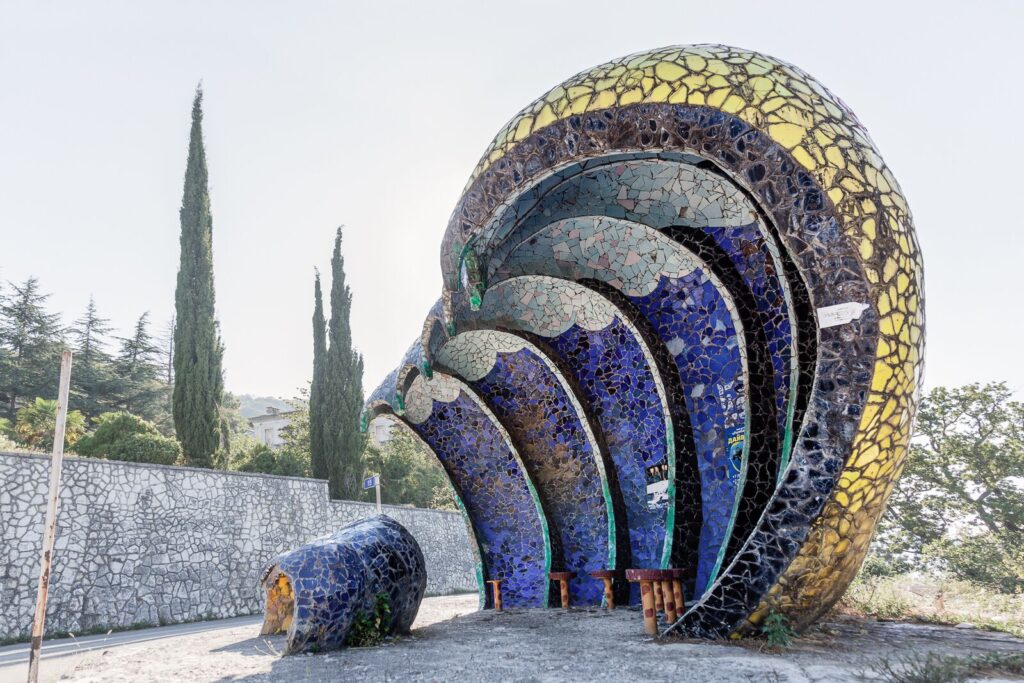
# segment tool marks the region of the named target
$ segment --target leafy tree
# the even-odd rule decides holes
[[[905,470],[884,514],[874,552],[877,557],[900,569],[926,564],[944,569],[959,578],[987,584],[1007,592],[1024,591],[1024,404],[1012,400],[1012,393],[1004,383],[972,384],[957,388],[936,388],[921,402],[915,433]]]
[[[368,445],[364,457],[367,475],[378,472],[381,476],[381,490],[382,502],[393,504],[410,504],[419,507],[431,507],[435,500],[440,503],[445,500],[443,496],[438,496],[438,489],[447,489],[447,478],[431,452],[406,427],[397,427],[391,430],[390,438],[380,446]],[[367,500],[375,499],[374,491],[368,491],[363,494]]]
[[[125,412],[109,412],[101,415],[95,420],[96,427],[94,431],[80,439],[75,449],[79,455],[123,461],[171,465],[176,464],[181,455],[180,446],[175,440],[162,435],[155,425],[135,415]]]
[[[107,400],[116,390],[111,358],[107,353],[105,337],[112,329],[109,324],[109,320],[99,316],[94,298],[90,295],[89,303],[83,315],[75,321],[69,331],[72,339],[75,353],[74,368],[71,379],[71,392],[69,400],[69,407],[76,407],[88,416],[95,416],[112,407],[114,402]]]
[[[311,420],[310,404],[305,399],[306,393],[304,389],[298,397],[289,401],[292,411],[289,415],[288,425],[282,429],[280,433],[284,443],[278,451],[279,469],[288,469],[288,476],[297,476],[308,477],[312,475],[311,432],[312,427]]]
[[[360,493],[360,479],[363,471],[361,459],[366,437],[358,429],[363,399],[362,385],[363,359],[353,348],[350,325],[351,293],[345,281],[344,261],[341,254],[342,230],[339,226],[336,235],[332,260],[331,315],[328,330],[328,345],[322,394],[323,399],[318,408],[323,421],[323,444],[329,465],[329,485],[331,498],[355,499]]]
[[[46,452],[53,449],[57,410],[57,401],[37,397],[32,404],[25,405],[18,410],[14,431],[17,442],[29,449]],[[69,449],[85,434],[85,417],[79,410],[68,411],[66,415],[64,449]]]
[[[56,396],[59,377],[59,357],[63,342],[59,315],[47,312],[45,304],[50,295],[41,293],[37,277],[30,277],[21,285],[10,283],[11,293],[0,300],[0,360],[0,417],[15,418],[19,405],[34,396]]]
[[[330,472],[330,459],[325,447],[324,428],[324,410],[323,406],[326,376],[327,347],[326,326],[323,307],[320,273],[315,270],[313,328],[313,374],[309,397],[309,447],[312,475],[316,479],[328,479]]]
[[[456,511],[458,508],[454,494],[454,490],[448,481],[435,486],[431,499],[427,507],[434,509]]]
[[[291,409],[288,425],[281,430],[281,435],[284,442],[280,448],[274,449],[258,441],[245,432],[235,432],[232,437],[232,447],[230,455],[230,469],[246,472],[273,474],[283,476],[310,477],[309,433],[310,425],[308,404],[303,391],[299,396],[287,402]]]
[[[176,433],[181,443],[187,464],[200,467],[212,467],[219,442],[219,407],[222,399],[223,379],[221,365],[223,349],[216,324],[212,248],[212,222],[208,189],[208,177],[202,131],[202,89],[197,89],[193,104],[189,151],[180,216],[180,264],[177,278],[176,301],[176,320],[173,363],[174,367],[173,414]]]
[[[241,409],[242,405],[240,399],[230,392],[224,392],[222,403],[220,407],[219,432],[219,447],[214,456],[214,465],[219,469],[238,469],[232,465],[238,460],[234,451],[241,447],[247,447],[247,442],[252,438],[249,434],[251,426],[247,418],[243,416]]]

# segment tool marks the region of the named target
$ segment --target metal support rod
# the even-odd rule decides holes
[[[379,473],[375,475],[376,483],[375,490],[376,488],[376,508],[378,514],[382,514],[381,491],[381,477]]]
[[[36,605],[32,627],[32,635],[28,676],[28,683],[36,683],[38,679],[40,652],[43,635],[53,550],[55,541],[62,464],[69,388],[72,363],[72,351],[64,350],[61,357],[59,388],[47,503]]]

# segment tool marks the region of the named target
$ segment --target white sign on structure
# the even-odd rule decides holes
[[[867,309],[869,305],[858,302],[847,302],[840,304],[818,308],[817,313],[819,328],[826,328],[846,324],[861,317],[863,311]]]

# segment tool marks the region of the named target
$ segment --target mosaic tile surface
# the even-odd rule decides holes
[[[487,289],[480,311],[455,322],[458,328],[472,326],[518,330],[556,362],[565,377],[571,381],[589,410],[614,468],[609,480],[615,500],[621,500],[629,536],[628,554],[618,560],[632,566],[658,567],[670,564],[675,512],[675,450],[670,437],[672,426],[665,391],[651,354],[639,332],[630,322],[619,317],[615,305],[594,291],[565,280],[532,276],[508,279]],[[630,601],[639,604],[639,589],[634,585]]]
[[[539,499],[507,434],[479,398],[458,379],[435,372],[429,381],[419,374],[412,382],[406,400],[405,421],[433,450],[447,473],[471,521],[482,557],[485,581],[500,580],[504,605],[511,607],[543,607],[548,604],[550,553],[547,529]],[[486,606],[493,606],[491,592],[485,594]]]
[[[594,443],[564,442],[568,450],[546,451],[548,462],[571,462],[589,446],[617,483],[620,466],[606,440],[607,396],[586,378],[601,376],[603,388],[629,376],[618,357],[585,353],[610,326],[596,327],[583,309],[591,296],[552,281],[574,283],[612,303],[617,320],[647,346],[646,365],[661,385],[657,413],[668,420],[675,453],[675,524],[664,527],[671,566],[700,566],[693,603],[673,627],[694,636],[719,637],[757,624],[772,607],[804,625],[829,608],[853,578],[906,454],[919,383],[924,339],[922,264],[907,203],[862,125],[843,103],[803,71],[765,55],[720,45],[672,46],[621,58],[576,75],[520,111],[485,151],[451,217],[440,251],[445,291],[423,327],[420,363],[426,370],[451,343],[489,327],[514,331],[549,358],[548,370],[565,386],[579,425],[593,425]],[[522,394],[501,396],[509,405],[530,401],[537,364],[483,345],[467,369]],[[506,283],[534,277],[545,311],[512,303],[489,308]],[[629,519],[628,493],[609,484],[606,507],[612,533]],[[721,509],[723,482],[733,485],[733,514],[723,533]],[[633,414],[638,439],[653,420]],[[717,561],[711,567],[708,538],[718,543]],[[588,498],[576,505],[595,515],[597,506]],[[494,412],[502,425],[516,420],[509,414]],[[543,463],[540,451],[527,469]]]
[[[617,519],[613,507],[602,451],[576,397],[562,376],[537,347],[510,334],[492,331],[471,331],[456,336],[443,347],[437,358],[437,366],[450,370],[475,389],[508,431],[539,494],[552,537],[552,570],[578,572],[568,588],[574,605],[601,605],[603,590],[588,572],[617,567],[617,543],[628,538],[622,519]]]
[[[267,608],[262,634],[287,631],[286,654],[342,648],[358,614],[372,615],[378,593],[387,593],[390,607],[388,633],[408,633],[414,620],[426,588],[426,567],[423,555],[414,537],[395,520],[385,515],[378,515],[350,524],[334,534],[322,538],[276,557],[266,569],[261,584],[267,595]]]
[[[703,504],[703,524],[697,558],[697,586],[706,586],[720,566],[739,504],[747,470],[747,447],[745,352],[738,313],[730,295],[700,260],[672,240],[648,228],[619,219],[589,217],[557,221],[530,237],[497,270],[494,279],[498,281],[507,273],[539,272],[575,280],[599,280],[621,290],[673,357],[693,431]]]

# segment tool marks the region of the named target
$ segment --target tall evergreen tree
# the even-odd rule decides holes
[[[214,454],[219,444],[219,412],[223,383],[221,366],[222,348],[216,324],[212,248],[212,221],[208,188],[208,177],[202,131],[202,90],[198,87],[193,103],[189,150],[180,217],[180,259],[175,300],[176,320],[173,363],[174,368],[173,413],[176,434],[182,446],[186,462],[191,466],[212,467]]]
[[[160,380],[164,371],[159,349],[149,330],[149,312],[144,312],[137,320],[130,337],[120,338],[120,349],[112,364],[119,379],[118,391],[116,397],[118,409],[138,415],[165,428],[164,422],[168,413],[165,401],[167,386]]]
[[[323,445],[329,464],[329,487],[332,498],[354,499],[358,496],[362,469],[362,454],[365,438],[358,428],[363,399],[362,384],[363,359],[353,348],[350,325],[351,293],[345,281],[344,262],[341,252],[342,230],[339,226],[337,231],[332,259],[331,314],[328,332],[329,347],[327,351],[321,408],[323,412]]]
[[[50,295],[42,293],[37,278],[30,277],[21,285],[9,283],[12,292],[0,301],[0,346],[4,351],[0,356],[0,416],[14,421],[18,407],[39,397],[55,397],[57,392],[59,357],[63,341],[59,315],[46,311],[45,304]]]
[[[320,273],[316,269],[314,289],[314,311],[312,320],[313,330],[313,375],[310,389],[309,406],[309,434],[312,477],[322,479],[329,479],[330,464],[324,441],[324,418],[323,407],[327,349],[326,324],[323,307]]]
[[[70,409],[78,409],[90,418],[94,418],[103,412],[115,408],[114,402],[108,399],[114,394],[119,393],[111,366],[111,359],[106,349],[106,336],[112,330],[107,319],[100,317],[93,297],[91,295],[88,305],[82,316],[75,321],[70,329],[75,355],[75,365],[71,386]]]

